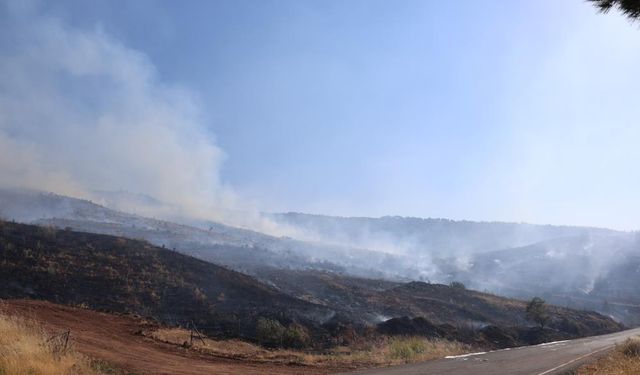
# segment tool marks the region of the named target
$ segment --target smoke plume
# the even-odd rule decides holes
[[[222,219],[235,210],[246,209],[238,206],[238,199],[230,187],[221,182],[219,169],[226,155],[215,143],[195,94],[184,88],[160,81],[151,61],[143,54],[122,44],[99,29],[83,30],[64,23],[61,19],[45,14],[27,2],[11,2],[0,5],[2,29],[0,56],[0,184],[4,186],[31,188],[80,197],[90,198],[94,190],[123,190],[150,195],[181,210],[181,214],[210,219]]]

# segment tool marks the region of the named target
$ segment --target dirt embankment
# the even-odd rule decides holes
[[[21,300],[2,300],[0,304],[0,312],[10,315],[16,315],[39,322],[47,329],[54,332],[70,330],[73,344],[78,351],[93,358],[103,360],[135,373],[150,374],[167,374],[184,375],[207,374],[326,374],[328,370],[302,366],[277,365],[218,358],[156,341],[139,334],[140,330],[153,329],[156,324],[136,317],[107,314],[85,309],[63,306],[41,301]]]

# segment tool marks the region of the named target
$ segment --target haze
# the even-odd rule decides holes
[[[0,132],[2,183],[43,189],[76,196],[98,189],[145,193],[205,217],[219,219],[239,211],[296,211],[349,216],[394,215],[598,226],[620,229],[637,229],[640,213],[638,165],[640,161],[640,109],[635,100],[640,77],[631,74],[640,64],[639,26],[614,13],[605,17],[581,0],[547,1],[382,2],[376,1],[206,1],[182,3],[167,1],[113,1],[9,2],[0,6],[0,22],[7,31],[0,34]]]

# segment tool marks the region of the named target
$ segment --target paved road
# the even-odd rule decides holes
[[[360,371],[350,374],[383,375],[437,375],[441,374],[462,375],[543,375],[562,374],[570,369],[594,359],[598,354],[604,354],[617,343],[621,343],[629,337],[640,335],[640,328],[617,333],[574,340],[550,343],[534,346],[506,349],[485,353],[480,353],[432,361],[409,365]]]

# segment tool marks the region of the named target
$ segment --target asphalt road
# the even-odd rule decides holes
[[[514,375],[518,374],[539,375],[563,374],[569,370],[590,361],[613,348],[616,343],[620,343],[630,337],[640,335],[640,328],[606,335],[589,337],[581,339],[542,344],[533,346],[506,349],[484,353],[478,353],[408,365],[367,370],[350,373],[352,375],[358,374],[375,375],[427,375],[449,374],[456,375],[500,375],[505,374]]]

